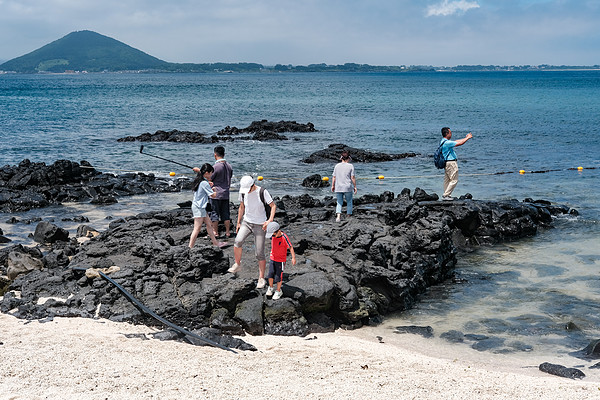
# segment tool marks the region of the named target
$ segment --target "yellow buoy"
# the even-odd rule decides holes
[[[382,180],[384,179],[384,176],[383,175],[379,175],[377,178],[377,179]]]
[[[580,166],[578,167],[577,168],[578,171],[582,171],[583,169],[584,168]]]
[[[262,181],[264,179],[263,176],[258,176],[257,179],[258,181]]]
[[[174,172],[170,172],[169,174],[170,176],[174,176],[177,174]]]
[[[521,174],[525,174],[525,170],[520,170],[519,173]]]
[[[328,182],[329,181],[329,177],[325,176],[322,178],[322,181]]]

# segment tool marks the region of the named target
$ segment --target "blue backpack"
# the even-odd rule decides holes
[[[434,162],[435,166],[439,169],[444,169],[446,164],[446,160],[444,156],[442,151],[443,145],[444,144],[446,140],[441,142],[437,150],[435,151],[434,156]]]

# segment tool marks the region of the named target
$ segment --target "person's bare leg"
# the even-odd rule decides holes
[[[218,226],[219,222],[218,220],[216,221],[211,221],[211,226],[215,236],[218,236]]]
[[[190,235],[189,248],[193,248],[194,245],[197,237],[201,229],[202,225],[202,218],[194,218],[194,228],[192,234]]]
[[[263,278],[264,279],[266,267],[266,260],[261,260],[258,262],[259,268],[259,278]]]
[[[230,236],[230,232],[231,222],[230,220],[226,220],[225,222],[224,220],[225,232],[226,237],[228,237]]]
[[[207,216],[203,218],[204,222],[206,225],[207,234],[208,234],[214,246],[218,246],[219,243],[218,242],[216,239],[216,237],[212,229],[212,222],[211,222],[209,217]]]
[[[238,263],[236,264],[241,265],[242,251],[242,247],[238,247],[240,248],[234,246],[234,255],[235,263]],[[264,274],[263,275],[264,277]]]

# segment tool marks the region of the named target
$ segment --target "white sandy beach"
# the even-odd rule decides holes
[[[312,335],[307,338],[264,336],[260,337],[244,336],[244,340],[256,346],[258,351],[233,353],[210,347],[200,347],[178,342],[126,338],[124,334],[146,334],[157,331],[152,328],[108,321],[77,318],[58,318],[46,323],[22,321],[5,314],[0,314],[0,339],[3,358],[0,380],[0,399],[272,399],[540,399],[570,398],[575,399],[600,399],[600,379],[596,374],[577,381],[548,375],[539,371],[536,364],[525,366],[510,358],[466,349],[464,354],[414,335],[386,335],[381,344],[376,337],[377,328]]]

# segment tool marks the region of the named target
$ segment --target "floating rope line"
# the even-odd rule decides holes
[[[506,171],[485,173],[461,173],[460,176],[487,176],[511,174],[537,174],[564,171],[576,171],[580,172],[584,170],[595,170],[600,168],[598,167],[582,167],[580,166],[561,169],[533,170]],[[418,175],[390,176],[379,175],[374,177],[357,177],[356,180],[365,180],[404,179],[433,178],[438,178],[443,175],[439,174]],[[257,176],[255,180],[262,181],[266,180],[279,181],[296,181],[296,178],[271,177]],[[114,168],[103,168],[108,171],[117,171],[139,173],[143,173],[143,171],[135,170],[129,170]],[[187,173],[181,174],[177,174],[174,172],[169,172],[169,176],[173,177],[177,175],[184,176],[194,176],[197,174],[191,174]],[[97,169],[95,166],[79,166],[82,168]],[[330,178],[327,176],[323,176],[321,180],[328,182]]]

